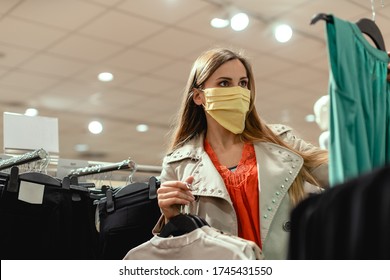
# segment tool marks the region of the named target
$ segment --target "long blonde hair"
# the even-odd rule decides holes
[[[181,107],[177,116],[170,146],[171,151],[176,149],[183,145],[190,140],[202,134],[206,133],[207,125],[205,112],[202,106],[197,106],[193,100],[193,90],[202,87],[205,81],[223,64],[228,61],[235,59],[240,60],[246,69],[248,80],[248,88],[251,94],[249,110],[245,124],[245,128],[240,138],[245,142],[269,142],[277,144],[287,148],[302,156],[304,163],[302,168],[289,190],[289,194],[293,205],[295,205],[305,197],[303,187],[304,181],[317,185],[318,184],[309,171],[314,168],[328,161],[327,152],[317,149],[306,151],[299,151],[289,146],[268,127],[260,118],[254,105],[256,92],[252,68],[248,60],[242,55],[231,50],[222,48],[216,48],[207,51],[200,55],[193,65],[185,88]]]

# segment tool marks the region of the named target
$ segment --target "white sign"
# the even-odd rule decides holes
[[[4,123],[3,127],[4,129],[3,133],[4,137],[4,149],[13,149],[34,150],[42,148],[48,152],[59,153],[58,118],[53,118],[37,116],[27,116],[20,114],[11,113],[5,112],[3,121]]]

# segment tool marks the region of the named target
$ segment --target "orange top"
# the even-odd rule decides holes
[[[234,171],[229,170],[226,166],[220,164],[218,159],[211,146],[205,138],[204,145],[205,150],[223,179],[233,204],[233,206],[236,212],[238,223],[238,236],[245,239],[253,241],[261,248],[259,210],[258,172],[257,167],[256,157],[253,144],[245,143],[240,161]]]

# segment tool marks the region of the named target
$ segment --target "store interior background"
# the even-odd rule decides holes
[[[0,108],[2,112],[24,113],[27,108],[36,108],[41,116],[58,118],[60,158],[89,160],[105,162],[119,162],[130,157],[138,164],[159,166],[165,153],[170,125],[181,103],[181,96],[193,61],[203,50],[219,46],[243,49],[252,61],[257,85],[257,110],[268,123],[283,123],[294,128],[301,137],[317,145],[321,131],[316,123],[307,121],[307,116],[313,114],[313,105],[322,96],[327,94],[329,71],[325,37],[325,22],[320,21],[310,26],[311,17],[318,13],[331,13],[340,18],[354,22],[362,18],[372,18],[371,1],[355,0],[109,0],[0,0]],[[249,17],[249,25],[244,31],[234,31],[229,27],[218,29],[211,27],[210,20],[215,17],[228,18],[235,12],[246,12]],[[375,20],[390,51],[390,1],[375,1]],[[290,41],[283,44],[276,41],[272,32],[278,23],[287,23],[293,28],[293,35]],[[99,119],[104,126],[102,133],[95,135],[88,132],[88,122]],[[101,72],[112,72],[115,78],[110,82],[98,82],[97,75]],[[137,132],[136,126],[145,123],[150,129],[145,132]],[[3,121],[0,125],[0,146],[3,147]],[[75,150],[82,145],[83,151]]]

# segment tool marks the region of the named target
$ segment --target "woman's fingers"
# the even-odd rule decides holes
[[[194,201],[194,197],[191,192],[186,186],[185,189],[180,189],[173,187],[165,187],[163,190],[160,186],[160,190],[158,193],[159,206],[162,207],[166,207],[170,206],[174,204],[188,204],[193,201]]]
[[[187,205],[195,200],[195,199],[188,185],[192,183],[193,177],[192,180],[189,176],[185,182],[177,181],[167,181],[161,184],[160,188],[157,190],[158,198],[158,204],[165,217],[168,219],[180,213],[179,209],[179,205]]]

